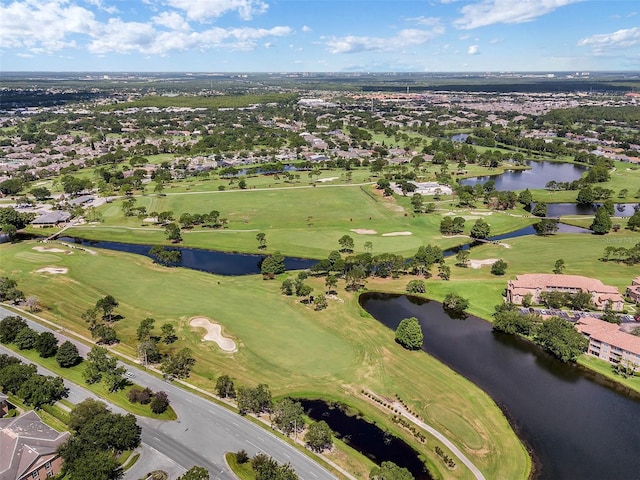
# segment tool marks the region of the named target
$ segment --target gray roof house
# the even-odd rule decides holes
[[[16,417],[0,419],[0,480],[12,480],[41,479],[55,475],[59,472],[62,462],[56,452],[57,448],[71,437],[68,431],[61,433],[44,424],[33,410]]]

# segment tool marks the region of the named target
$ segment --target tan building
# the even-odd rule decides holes
[[[507,300],[512,303],[520,305],[525,295],[531,295],[533,303],[541,303],[540,295],[544,292],[560,292],[572,294],[586,292],[591,295],[593,304],[597,309],[604,310],[608,303],[613,311],[622,311],[624,307],[624,299],[616,287],[603,284],[600,280],[576,275],[548,274],[523,274],[516,276],[516,280],[509,281],[507,287]]]
[[[56,453],[58,446],[66,442],[71,435],[67,432],[60,433],[44,424],[33,410],[16,417],[0,419],[0,480],[44,480],[59,473],[62,466],[62,460]]]
[[[633,278],[631,286],[626,288],[626,295],[631,301],[636,303],[640,303],[640,276]]]
[[[618,364],[622,362],[628,362],[634,365],[635,371],[640,371],[640,337],[625,332],[620,329],[619,325],[611,323],[592,317],[585,317],[579,319],[576,325],[577,330],[589,339],[589,344],[587,353],[613,364]]]

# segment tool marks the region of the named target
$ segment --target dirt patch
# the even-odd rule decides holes
[[[59,274],[67,274],[68,272],[68,268],[60,267],[45,267],[47,268],[42,268],[36,271],[36,273],[40,273]]]
[[[222,329],[221,325],[211,322],[207,317],[195,317],[190,320],[190,326],[203,328],[208,332],[202,337],[202,341],[213,341],[224,351],[230,353],[237,351],[236,343],[230,338],[222,336]]]
[[[401,231],[399,232],[391,232],[382,234],[383,237],[402,236],[408,236],[412,235],[412,232],[408,231]]]
[[[487,259],[483,260],[469,260],[469,267],[474,269],[478,269],[485,265],[493,265],[496,261],[497,263],[498,259]]]
[[[43,252],[60,253],[72,254],[73,253],[67,250],[56,248],[50,248],[41,246],[32,247],[34,251],[35,250],[39,252]]]
[[[376,230],[368,229],[351,229],[352,232],[362,235],[373,235],[377,234],[377,231]]]

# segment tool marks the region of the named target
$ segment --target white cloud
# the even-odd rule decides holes
[[[331,37],[323,39],[329,50],[332,54],[353,53],[368,51],[389,51],[400,50],[412,46],[420,45],[425,43],[444,33],[444,28],[440,25],[431,30],[407,29],[399,31],[396,36],[387,38],[383,37],[352,36],[340,37]]]
[[[280,26],[269,29],[259,29],[246,27],[240,28],[227,29],[216,27],[200,32],[184,31],[157,31],[151,25],[134,22],[124,22],[112,19],[89,45],[89,50],[94,53],[108,53],[112,52],[123,53],[139,52],[145,54],[166,55],[172,52],[196,49],[205,50],[213,48],[225,48],[235,50],[251,50],[255,48],[259,40],[272,36],[283,36],[291,34],[292,30],[288,27]]]
[[[578,47],[591,46],[596,54],[601,54],[610,49],[628,48],[633,46],[640,45],[640,27],[634,27],[629,29],[622,29],[612,33],[604,34],[598,34],[582,39],[578,43]]]
[[[262,0],[167,0],[168,4],[173,7],[184,11],[189,19],[202,22],[219,17],[229,12],[237,12],[240,17],[244,20],[250,20],[256,15],[262,14],[268,9],[268,5]]]
[[[118,8],[112,5],[113,6],[105,6],[102,1],[103,0],[84,0],[89,4],[95,6],[99,9],[106,12],[110,14],[114,14],[119,12]]]
[[[472,29],[497,23],[521,23],[530,21],[540,16],[544,15],[564,6],[585,0],[483,0],[478,3],[466,5],[459,10],[463,16],[453,22],[456,27],[462,29]]]
[[[470,45],[468,48],[467,53],[470,55],[476,55],[480,53],[478,45]]]
[[[75,45],[73,41],[68,40],[68,34],[88,34],[93,31],[97,23],[92,12],[82,7],[68,4],[65,0],[30,0],[21,2],[17,1],[7,5],[0,5],[0,48],[26,48],[33,53],[48,53]]]
[[[151,18],[151,21],[158,25],[163,26],[171,30],[184,31],[190,31],[190,26],[181,15],[176,12],[163,12],[159,15]]]
[[[312,31],[312,28],[306,25],[305,25],[301,28],[302,32],[303,32],[307,33]]]
[[[493,45],[496,44],[502,43],[505,40],[501,38],[494,38],[490,40],[489,43]]]
[[[426,26],[437,27],[441,26],[441,19],[438,17],[427,17],[421,16],[417,17],[407,18],[406,21],[416,23],[420,25]]]

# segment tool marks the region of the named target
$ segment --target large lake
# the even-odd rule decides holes
[[[533,450],[538,468],[537,477],[542,479],[599,480],[629,480],[640,479],[640,401],[617,391],[614,386],[575,365],[561,363],[533,345],[519,338],[495,332],[489,323],[471,315],[464,320],[454,320],[447,315],[440,303],[404,296],[371,293],[361,296],[361,305],[378,320],[391,329],[395,329],[401,319],[414,316],[420,320],[425,338],[424,350],[473,382],[486,392],[503,408],[521,437]]]
[[[567,163],[543,161],[530,161],[526,164],[531,167],[529,170],[506,171],[502,174],[496,175],[468,178],[460,181],[461,185],[473,186],[479,183],[483,184],[490,180],[495,180],[495,189],[499,191],[507,191],[522,190],[527,188],[532,189],[544,189],[546,184],[550,181],[554,180],[558,182],[569,182],[580,179],[582,175],[587,169],[586,167],[579,165]]]

